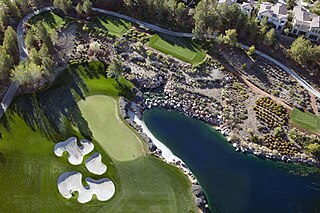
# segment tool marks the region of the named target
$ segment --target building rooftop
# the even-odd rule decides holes
[[[295,6],[293,10],[294,14],[294,18],[296,23],[303,25],[307,25],[314,28],[319,28],[320,26],[320,17],[317,15],[313,13],[308,12],[306,9],[300,6]]]

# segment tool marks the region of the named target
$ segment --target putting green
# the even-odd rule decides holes
[[[144,155],[145,150],[143,144],[139,139],[122,121],[119,117],[117,111],[116,112],[117,106],[115,99],[107,96],[101,95],[88,96],[85,101],[82,100],[78,103],[84,118],[88,121],[90,129],[93,133],[93,137],[97,140],[102,147],[108,154],[109,156],[118,161],[127,161],[135,159]]]

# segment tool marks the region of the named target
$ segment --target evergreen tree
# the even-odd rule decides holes
[[[265,35],[263,43],[268,46],[273,46],[275,41],[275,30],[273,27],[272,29],[268,31]]]
[[[92,4],[90,0],[84,0],[83,5],[82,7],[85,14],[89,15],[92,11]]]
[[[10,71],[14,63],[13,60],[7,52],[1,45],[0,48],[0,80],[2,80],[9,76]]]
[[[117,59],[113,59],[107,70],[107,76],[112,78],[116,78],[114,79],[120,84],[118,80],[121,75],[122,75],[123,71],[123,66],[121,61]]]
[[[14,31],[10,25],[5,31],[4,35],[3,46],[8,54],[16,60],[14,61],[17,61],[19,57],[18,56],[18,47],[17,38],[15,30]]]

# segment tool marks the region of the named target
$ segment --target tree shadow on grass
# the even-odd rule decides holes
[[[131,101],[135,100],[134,99],[135,94],[134,96],[134,94],[128,85],[123,84],[120,82],[116,82],[118,83],[114,83],[113,86],[119,91],[117,95],[120,97],[121,96],[122,96]]]
[[[118,18],[113,17],[109,16],[104,16],[97,19],[100,20],[106,23],[110,23],[109,22],[118,27],[122,26],[123,27],[127,28],[128,24],[125,21]]]
[[[56,20],[55,20],[53,12],[47,11],[49,12],[46,12],[35,17],[30,20],[31,25],[32,24],[35,24],[39,22],[39,21],[44,22],[51,28],[55,28],[57,25]],[[59,15],[60,17],[60,14]]]
[[[58,76],[50,89],[46,91],[35,94],[16,97],[11,105],[11,109],[24,119],[26,123],[31,129],[35,131],[39,130],[44,136],[52,140],[57,141],[64,140],[72,134],[74,133],[72,126],[78,129],[83,136],[87,138],[92,138],[92,133],[89,128],[87,121],[83,117],[76,101],[80,98],[85,99],[84,92],[88,92],[88,88],[82,79],[78,71],[70,69],[66,69],[63,73]]]
[[[12,113],[9,112],[11,111],[8,111],[2,115],[0,119],[0,126],[1,126],[6,130],[10,132],[11,131],[10,122],[13,118]],[[2,134],[1,130],[2,131],[0,128],[0,139],[4,138],[3,137]]]

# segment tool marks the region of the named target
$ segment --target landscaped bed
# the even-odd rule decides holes
[[[192,42],[188,40],[180,38],[176,38],[172,39],[172,38],[166,36],[160,37],[159,35],[155,35],[150,38],[148,45],[153,48],[158,50],[166,54],[171,55],[179,59],[191,64],[197,64],[202,61],[205,57],[206,53],[202,50],[196,45]]]
[[[315,115],[308,112],[299,111],[301,110],[294,108],[296,109],[293,109],[290,116],[291,120],[292,123],[296,125],[312,132],[319,133],[320,131],[320,117],[316,115]]]

